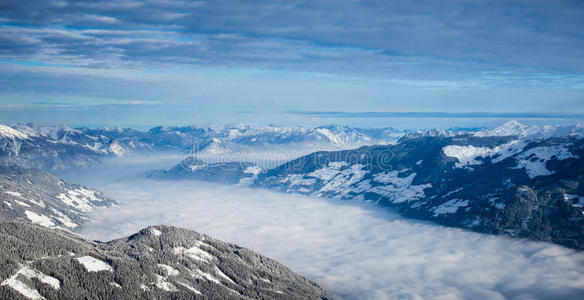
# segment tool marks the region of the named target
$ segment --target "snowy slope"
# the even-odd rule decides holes
[[[43,171],[36,169],[24,169],[16,167],[0,167],[0,218],[29,222],[51,228],[59,228],[69,230],[76,230],[82,225],[91,220],[87,214],[99,207],[111,207],[116,205],[114,201],[110,200],[100,192],[79,185],[75,185],[61,180]]]
[[[580,125],[568,128],[554,127],[528,127],[513,121],[493,130],[474,133],[408,135],[393,145],[364,147],[352,150],[312,153],[260,174],[253,186],[337,199],[373,201],[400,211],[407,216],[434,221],[446,225],[460,227],[476,231],[510,235],[555,242],[571,247],[584,248],[584,209],[581,204],[584,197],[584,140],[579,132]]]
[[[329,299],[327,292],[314,283],[296,274],[277,262],[247,249],[220,241],[193,231],[167,226],[151,226],[129,237],[104,243],[87,241],[66,231],[49,229],[32,224],[0,221],[0,236],[11,242],[0,243],[0,299],[130,299]]]

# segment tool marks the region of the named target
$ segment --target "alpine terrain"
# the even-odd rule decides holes
[[[444,225],[464,228],[474,231],[493,234],[501,234],[557,243],[568,247],[584,249],[584,127],[580,125],[569,127],[543,126],[525,126],[515,121],[511,121],[493,130],[473,133],[459,133],[436,131],[406,135],[394,145],[368,146],[353,150],[313,153],[259,174],[253,186],[322,197],[355,200],[375,201],[380,205],[394,209],[407,216],[436,222]]]
[[[327,293],[315,284],[296,274],[275,261],[257,254],[250,250],[216,240],[193,231],[167,226],[151,226],[129,237],[104,243],[87,241],[69,232],[57,229],[50,229],[34,224],[2,220],[0,224],[0,299],[275,299],[328,299]]]

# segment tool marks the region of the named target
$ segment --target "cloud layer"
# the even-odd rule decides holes
[[[87,227],[83,233],[86,237],[103,240],[124,236],[150,224],[168,224],[185,227],[250,248],[278,260],[298,272],[318,282],[340,299],[428,299],[476,299],[535,298],[544,299],[573,298],[584,293],[584,254],[549,244],[484,235],[403,219],[367,203],[332,201],[266,191],[188,182],[146,182],[134,181],[116,184],[100,181],[95,184],[124,205],[121,209],[99,211],[95,216],[97,223]],[[93,180],[86,177],[87,184]]]
[[[584,6],[578,1],[442,1],[428,0],[412,3],[401,1],[256,1],[184,1],[180,0],[120,1],[43,1],[0,1],[0,106],[12,108],[0,117],[9,122],[29,122],[32,114],[45,123],[65,122],[71,125],[91,126],[99,120],[130,124],[154,126],[171,122],[241,122],[243,118],[236,111],[251,110],[274,114],[286,110],[338,110],[350,112],[369,111],[543,112],[582,112],[582,91],[584,87],[584,40]],[[117,105],[135,102],[160,103],[157,107],[133,107],[123,113],[131,118],[111,117],[115,113],[98,105]],[[38,102],[55,105],[65,102],[74,107],[67,111],[58,106],[53,114],[45,112]],[[314,118],[297,115],[287,123],[308,125]],[[280,122],[287,116],[280,115],[262,119],[266,123]],[[69,113],[71,109],[84,110],[81,117]],[[340,121],[354,125],[357,118]]]
[[[386,3],[354,1],[276,2],[248,1],[195,2],[187,1],[65,1],[5,2],[0,5],[2,23],[11,24],[3,29],[2,35],[6,41],[4,52],[22,54],[40,52],[42,47],[52,49],[72,57],[113,58],[112,64],[120,56],[145,62],[150,59],[163,60],[209,61],[241,55],[244,59],[259,61],[297,58],[301,57],[324,60],[328,57],[342,56],[354,50],[362,54],[370,51],[390,57],[397,63],[410,63],[416,61],[404,57],[412,57],[441,60],[485,62],[496,65],[511,64],[526,68],[541,66],[564,70],[583,71],[582,36],[579,29],[584,25],[584,10],[578,1],[559,3],[555,1],[424,1],[413,4],[398,1]],[[210,56],[203,54],[215,48],[222,48],[221,54]]]

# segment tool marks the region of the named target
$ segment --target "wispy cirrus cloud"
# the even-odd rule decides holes
[[[584,113],[543,112],[354,112],[332,111],[302,111],[290,110],[284,112],[291,114],[332,118],[448,118],[446,119],[460,118],[473,119],[471,118],[490,119],[569,119],[584,120]]]

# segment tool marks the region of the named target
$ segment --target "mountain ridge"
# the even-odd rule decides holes
[[[209,299],[250,299],[254,298],[307,299],[329,299],[328,293],[314,283],[294,273],[275,261],[238,246],[219,241],[193,231],[169,226],[149,226],[128,237],[106,242],[90,242],[66,231],[45,228],[38,225],[12,221],[0,221],[0,253],[2,264],[0,271],[0,298],[7,299],[27,298],[32,299],[102,299],[106,298],[125,299],[175,299],[180,298]]]

